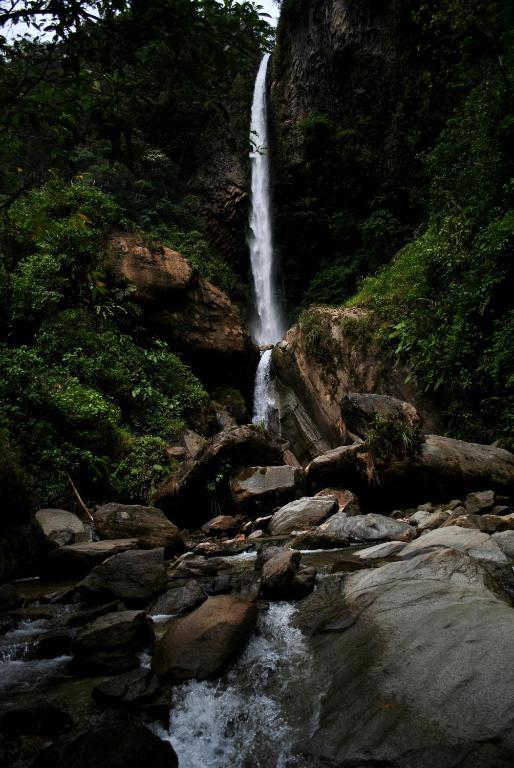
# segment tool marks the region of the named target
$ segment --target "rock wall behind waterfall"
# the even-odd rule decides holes
[[[340,273],[338,287],[329,280],[325,290],[334,291],[341,301],[354,291],[357,279],[386,261],[408,240],[424,218],[424,184],[421,154],[436,138],[456,94],[447,94],[448,50],[438,56],[443,44],[452,44],[451,36],[441,41],[429,31],[425,20],[416,16],[421,4],[400,0],[284,0],[272,67],[272,148],[275,207],[276,242],[282,261],[290,313],[301,303],[312,279],[321,269],[337,264],[348,267],[348,274]],[[306,302],[327,303],[310,290]]]

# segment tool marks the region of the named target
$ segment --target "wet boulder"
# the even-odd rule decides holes
[[[93,689],[92,696],[97,703],[103,706],[112,706],[130,709],[143,707],[157,700],[162,692],[157,679],[149,669],[139,667],[101,682]]]
[[[154,507],[148,507],[140,505],[127,505],[116,503],[108,503],[97,508],[95,515],[95,529],[101,539],[111,540],[127,538],[137,538],[138,548],[145,549],[164,547],[167,556],[184,551],[184,546],[180,532],[177,527],[170,522],[161,510]]]
[[[150,638],[149,626],[144,611],[122,611],[104,615],[93,622],[79,629],[72,644],[72,652],[73,656],[72,665],[75,672],[82,675],[111,674],[121,672],[138,667],[139,663],[137,653]]]
[[[231,479],[232,494],[235,505],[243,512],[254,517],[298,497],[301,493],[304,480],[304,474],[301,468],[285,464],[281,466],[263,466],[245,467]]]
[[[110,558],[94,568],[78,585],[79,592],[89,601],[94,602],[103,600],[107,597],[119,599],[129,604],[136,605],[143,605],[163,592],[166,588],[168,581],[167,572],[163,562],[164,550],[160,549],[127,551]]]
[[[217,676],[242,649],[249,639],[255,627],[257,619],[257,609],[254,603],[239,596],[227,595],[218,595],[209,598],[196,610],[184,617],[173,620],[162,638],[156,643],[153,661],[153,668],[158,677],[177,682],[192,679],[204,679]]]
[[[269,533],[274,536],[279,535],[285,535],[297,530],[303,530],[315,527],[332,515],[337,512],[339,505],[335,497],[331,496],[322,496],[318,497],[304,497],[298,500],[291,502],[274,513],[268,527]]]
[[[303,598],[313,589],[317,572],[313,569],[302,568],[300,564],[301,556],[299,552],[288,549],[284,549],[273,554],[263,565],[261,575],[261,590],[264,597],[273,600],[282,600]]]

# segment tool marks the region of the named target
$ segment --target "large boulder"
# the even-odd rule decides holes
[[[180,532],[177,527],[170,522],[161,510],[154,507],[149,507],[138,505],[127,505],[116,503],[108,503],[97,508],[95,514],[95,528],[101,539],[110,540],[124,538],[137,538],[138,548],[147,549],[158,547],[164,547],[167,556],[184,550],[184,546]]]
[[[83,523],[75,514],[65,510],[48,508],[38,510],[35,515],[35,519],[50,546],[59,546],[87,541],[87,534]]]
[[[492,538],[499,546],[506,556],[508,558],[514,562],[514,530],[510,530],[499,533],[493,533]]]
[[[328,497],[304,497],[296,501],[291,502],[275,512],[269,524],[268,528],[270,535],[285,535],[297,530],[303,530],[317,526],[327,518],[337,512],[338,508],[338,503],[335,497],[326,496]]]
[[[357,442],[349,446],[340,446],[314,459],[306,469],[308,481],[317,489],[330,484],[343,485],[357,491],[360,495],[383,499],[394,494],[395,502],[419,500],[420,496],[446,498],[477,488],[490,487],[503,493],[509,493],[514,490],[514,455],[508,451],[494,446],[487,446],[435,435],[426,435],[418,450],[402,458],[391,457],[372,460],[365,443]]]
[[[345,434],[351,443],[357,438],[365,439],[369,433],[376,419],[407,425],[415,432],[421,430],[422,420],[415,407],[410,403],[398,399],[389,395],[360,393],[349,393],[343,397],[341,404],[341,416]]]
[[[233,468],[257,464],[265,466],[282,464],[283,445],[276,440],[267,431],[252,425],[245,425],[222,432],[209,439],[194,458],[184,462],[180,469],[169,478],[156,492],[154,500],[173,522],[182,528],[193,528],[205,523],[211,516],[210,511],[212,499],[212,484],[215,483],[219,492],[229,494],[228,486],[230,477],[227,467]]]
[[[50,747],[34,762],[34,768],[139,768],[143,765],[148,765],[154,768],[178,768],[178,759],[170,743],[159,738],[147,728],[136,722],[97,726],[85,732],[79,738],[67,743],[61,750],[59,744]]]
[[[394,766],[398,768],[447,768],[507,767],[514,762],[513,678],[514,660],[514,612],[486,570],[462,552],[444,549],[409,560],[355,573],[346,578],[326,580],[300,607],[300,625],[307,635],[311,662],[302,672],[304,679],[295,692],[305,703],[305,720],[314,723],[307,736],[300,731],[298,748],[306,765]]]
[[[430,430],[435,430],[438,421],[427,411],[414,382],[406,383],[407,372],[397,367],[390,354],[374,335],[374,319],[369,312],[360,308],[315,307],[310,309],[301,322],[291,328],[284,339],[275,346],[272,356],[277,388],[281,434],[291,443],[293,450],[305,463],[331,448],[336,447],[347,439],[347,432],[341,410],[341,403],[349,393],[388,395],[403,402],[414,403]]]
[[[139,665],[137,653],[149,637],[149,631],[144,611],[122,611],[103,615],[90,624],[83,627],[79,630],[72,644],[73,664],[74,671],[80,674],[91,675],[107,673],[112,674],[135,668]]]
[[[304,474],[302,469],[287,464],[282,466],[252,467],[245,467],[231,479],[231,487],[234,503],[244,513],[254,516],[262,514],[299,496],[301,492],[304,480]]]
[[[151,599],[165,591],[168,581],[167,572],[163,562],[164,549],[126,551],[110,558],[94,568],[78,585],[78,590],[88,600],[97,602],[112,597],[122,600],[130,604],[143,605]]]
[[[272,553],[270,557],[263,563],[261,575],[261,590],[264,597],[273,600],[287,600],[305,597],[314,587],[316,573],[314,569],[300,567],[301,556],[299,552],[288,549],[283,549]]]
[[[144,244],[139,236],[122,234],[111,237],[109,244],[108,270],[112,279],[122,284],[129,283],[135,287],[134,297],[141,305],[145,314],[145,322],[156,330],[182,352],[188,361],[204,380],[214,384],[223,383],[240,384],[247,390],[258,359],[257,351],[251,342],[238,309],[221,289],[201,277],[181,254],[164,246]]]
[[[378,514],[373,513],[365,515],[349,516],[342,512],[338,512],[320,526],[319,530],[323,533],[339,539],[343,542],[349,539],[355,541],[392,541],[409,542],[416,534],[415,529],[406,523]]]
[[[83,576],[88,573],[96,566],[113,555],[137,548],[138,542],[136,538],[89,542],[63,546],[51,552],[48,557],[44,567],[47,572],[63,578],[70,576]]]
[[[456,549],[477,560],[502,565],[508,562],[507,558],[497,543],[489,534],[473,529],[464,528],[457,526],[449,526],[430,531],[414,541],[410,542],[397,556],[403,559],[409,559],[425,553],[429,553],[440,548]]]
[[[173,620],[164,635],[156,644],[153,660],[153,667],[158,676],[176,682],[192,679],[205,679],[219,674],[228,663],[244,646],[250,637],[255,627],[257,619],[257,609],[254,603],[240,597],[229,595],[219,595],[209,598],[198,608],[187,616]]]

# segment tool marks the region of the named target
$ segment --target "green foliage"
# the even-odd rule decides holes
[[[113,485],[117,498],[128,503],[135,503],[143,499],[150,499],[157,486],[167,478],[174,468],[166,453],[166,443],[163,439],[153,436],[145,436],[136,439],[132,438],[128,440],[123,452],[123,457],[115,467],[112,476]]]
[[[7,320],[5,340],[0,345],[0,411],[21,461],[33,478],[39,504],[61,505],[71,502],[69,476],[87,494],[97,497],[119,491],[126,498],[135,499],[138,491],[147,494],[164,473],[168,463],[155,457],[165,441],[175,438],[188,420],[208,406],[208,395],[188,367],[161,342],[137,329],[138,314],[131,300],[131,290],[110,287],[103,273],[104,239],[107,230],[124,219],[111,199],[85,181],[65,184],[56,180],[13,204],[3,231]],[[135,472],[123,475],[131,464]]]
[[[366,438],[366,445],[372,464],[389,461],[393,459],[403,459],[414,455],[419,452],[422,442],[421,429],[419,425],[412,425],[408,420],[395,417],[382,417],[375,413]]]
[[[329,364],[332,358],[330,346],[331,337],[330,334],[330,325],[324,313],[314,308],[303,311],[299,318],[299,322],[305,349],[308,355],[314,360],[322,364]]]
[[[426,232],[399,252],[392,263],[372,278],[366,279],[352,304],[370,304],[381,319],[384,337],[392,344],[399,361],[408,365],[425,390],[443,410],[451,433],[484,441],[500,438],[511,445],[514,435],[514,342],[512,304],[514,233],[514,198],[511,181],[514,168],[505,135],[510,135],[512,107],[508,85],[502,73],[485,68],[482,80],[454,114],[426,161],[432,179],[430,219]]]

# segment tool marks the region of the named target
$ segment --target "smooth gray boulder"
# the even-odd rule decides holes
[[[38,510],[35,515],[35,519],[41,530],[50,544],[54,546],[60,546],[63,544],[72,544],[87,541],[87,534],[83,523],[76,514],[60,509],[47,508]]]
[[[274,536],[288,534],[296,530],[304,530],[318,525],[331,515],[337,512],[339,506],[336,498],[332,496],[324,497],[304,497],[288,504],[277,511],[273,516],[268,527],[269,533]]]
[[[340,538],[344,540],[349,538],[355,541],[376,541],[383,540],[408,542],[416,535],[415,529],[406,523],[373,513],[366,515],[348,516],[343,512],[338,512],[320,526],[319,530],[326,534]]]
[[[497,543],[508,559],[514,560],[514,530],[509,530],[502,532],[498,533],[494,533],[491,538]]]
[[[158,549],[127,551],[110,558],[99,565],[84,579],[78,585],[79,590],[88,600],[99,600],[109,596],[134,604],[143,604],[163,592],[166,588],[168,581],[167,572],[163,562],[163,548]]]
[[[431,552],[439,548],[447,548],[456,549],[466,553],[472,558],[501,565],[508,562],[507,558],[494,539],[488,534],[478,530],[452,526],[431,531],[411,542],[397,555],[403,559],[407,559]]]
[[[299,606],[299,624],[307,638],[311,662],[302,670],[303,679],[291,694],[305,701],[305,720],[312,724],[308,736],[299,729],[297,745],[306,765],[391,766],[395,768],[507,768],[514,763],[514,612],[487,571],[477,562],[459,551],[445,549],[406,561],[327,580]]]
[[[404,543],[397,541],[391,541],[378,544],[355,552],[355,556],[362,560],[379,560],[385,558],[396,556],[405,547]]]

